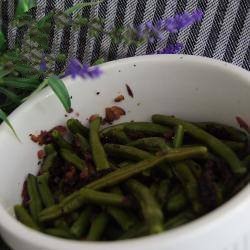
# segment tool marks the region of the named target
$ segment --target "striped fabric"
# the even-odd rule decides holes
[[[129,56],[134,56],[153,53],[157,50],[175,42],[180,42],[184,44],[183,53],[211,57],[238,65],[250,71],[250,0],[141,0],[105,0],[98,5],[91,8],[89,7],[79,11],[84,17],[97,17],[105,19],[105,29],[110,30],[113,26],[118,27],[131,24],[138,24],[150,20],[156,21],[160,19],[166,18],[185,11],[189,12],[197,8],[202,9],[205,14],[202,22],[198,23],[191,27],[183,30],[176,34],[165,34],[165,39],[157,43],[145,44],[137,48],[133,45],[129,46],[123,46],[114,44],[108,36],[104,35],[94,38],[89,35],[87,28],[84,27],[78,30],[69,29],[56,29],[55,27],[51,33],[51,50],[55,53],[63,52],[67,54],[68,58],[77,57],[86,63],[91,63],[103,56],[107,61]],[[15,44],[20,42],[24,32],[11,27],[9,22],[14,14],[15,0],[1,0],[0,4],[3,23],[3,28],[7,31],[8,37],[9,47],[13,47]],[[46,13],[54,8],[62,10],[82,1],[78,0],[37,0],[38,6],[34,14],[37,18],[41,18]],[[53,65],[54,69],[60,69],[63,65]]]

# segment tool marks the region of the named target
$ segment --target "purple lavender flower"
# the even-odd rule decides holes
[[[67,76],[71,75],[72,78],[75,78],[76,76],[80,76],[83,78],[94,78],[99,77],[102,73],[102,72],[99,67],[90,67],[89,65],[85,64],[82,65],[80,61],[76,59],[71,59],[67,67],[65,72],[65,76]]]
[[[166,47],[162,49],[157,51],[157,54],[178,54],[183,48],[183,44],[179,43],[175,43],[177,44],[173,44],[169,45]]]
[[[163,33],[162,35],[161,30],[163,22],[162,20],[159,20],[155,25],[151,22],[153,21],[147,21],[145,24],[145,35],[150,43],[152,43],[156,41],[162,40],[163,38]]]
[[[46,56],[44,52],[42,55],[42,56],[40,64],[40,66],[39,66],[41,71],[46,71],[47,70],[47,66],[46,62],[45,57]]]
[[[95,67],[89,70],[89,76],[92,78],[96,78],[100,76],[103,72],[102,71],[99,67]]]
[[[203,16],[203,12],[201,10],[197,9],[191,13],[187,13],[185,12],[182,14],[177,14],[176,16],[168,18],[165,22],[165,29],[170,32],[173,33],[175,33],[184,28],[191,25],[196,22],[201,20]]]
[[[201,21],[204,15],[203,11],[199,9],[198,9],[194,11],[193,11],[191,15],[192,15],[192,19],[193,18],[195,22],[197,22]]]
[[[202,10],[198,9],[190,13],[185,12],[182,14],[178,14],[165,20],[161,20],[161,19],[154,23],[152,21],[148,21],[143,24],[141,24],[137,26],[129,25],[128,30],[127,37],[126,37],[128,41],[141,41],[146,40],[151,43],[162,40],[164,37],[163,32],[166,31],[173,33],[175,33],[182,29],[195,23],[196,22],[201,21],[203,17],[203,13]]]
[[[76,78],[77,75],[79,75],[79,73],[82,67],[80,61],[76,59],[71,59],[73,60],[70,60],[68,65],[65,71],[65,76],[67,76],[71,75],[72,78]]]

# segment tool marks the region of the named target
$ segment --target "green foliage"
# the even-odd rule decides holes
[[[36,0],[18,0],[16,11],[16,15],[21,15],[26,12],[30,10],[32,8],[36,6]]]
[[[56,94],[63,105],[66,111],[69,111],[71,107],[71,100],[68,92],[66,87],[63,82],[60,78],[54,75],[48,78],[48,85],[51,87],[55,94]]]
[[[0,119],[4,121],[9,127],[12,131],[18,140],[20,141],[19,138],[16,133],[13,127],[9,121],[5,112],[1,109],[0,110]]]
[[[4,50],[6,47],[6,40],[4,35],[2,31],[0,29],[0,52]]]
[[[72,13],[80,9],[98,4],[104,0],[80,3],[64,11],[60,11],[55,9],[50,12],[38,21],[32,16],[29,10],[37,5],[35,0],[19,0],[17,3],[16,15],[14,20],[12,20],[12,25],[26,30],[22,42],[22,47],[18,46],[11,50],[6,50],[6,40],[4,35],[0,30],[0,92],[1,98],[0,106],[2,114],[9,113],[24,101],[30,96],[38,92],[46,86],[50,86],[57,96],[67,111],[71,109],[71,101],[66,87],[60,78],[54,75],[54,68],[50,66],[58,62],[64,62],[68,59],[64,53],[56,54],[49,49],[49,35],[55,23],[58,28],[64,28],[69,27],[73,29],[78,29],[82,27],[86,27],[90,35],[94,37],[98,37],[103,34],[111,37],[112,41],[116,43],[124,43],[131,44],[131,38],[134,42],[136,36],[124,28],[104,30],[104,20],[97,18],[92,19],[86,18],[79,14],[72,17]],[[40,67],[42,60],[45,60],[47,66],[45,71],[41,71]],[[102,58],[93,63],[96,65],[105,62]],[[7,121],[3,114],[0,119]],[[64,69],[59,74],[64,75]]]

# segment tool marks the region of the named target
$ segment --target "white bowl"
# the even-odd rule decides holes
[[[65,78],[65,82],[73,98],[72,100],[74,111],[70,116],[74,116],[76,111],[80,113],[79,119],[83,121],[92,114],[98,113],[103,114],[104,107],[115,105],[112,100],[120,93],[125,94],[125,101],[119,104],[128,112],[119,122],[134,120],[149,120],[153,113],[174,114],[182,118],[196,121],[203,120],[220,122],[236,126],[235,116],[239,115],[250,121],[250,73],[232,65],[220,61],[199,57],[178,55],[168,56],[155,55],[125,59],[104,64],[102,68],[104,74],[99,79],[89,80]],[[32,230],[19,223],[13,216],[13,206],[21,201],[20,196],[23,182],[28,172],[34,173],[38,172],[37,158],[36,153],[39,147],[30,141],[29,135],[65,122],[69,118],[64,116],[65,112],[61,105],[50,89],[46,89],[37,95],[32,97],[11,114],[9,118],[21,139],[21,143],[17,141],[8,127],[4,123],[0,128],[0,157],[1,161],[0,176],[0,231],[3,237],[14,250],[80,250],[84,249],[93,250],[190,250],[250,250],[250,197],[249,186],[228,202],[214,211],[193,222],[168,232],[153,236],[131,240],[110,243],[104,242],[96,243],[65,240],[49,236]],[[129,85],[134,93],[134,99],[127,95],[125,84]],[[100,92],[99,96],[95,92]]]

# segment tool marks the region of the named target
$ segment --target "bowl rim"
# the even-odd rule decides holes
[[[5,231],[23,241],[28,242],[34,246],[49,249],[68,249],[77,250],[85,247],[91,250],[116,249],[118,246],[120,250],[135,249],[139,247],[143,247],[143,249],[159,249],[164,246],[164,242],[174,242],[187,239],[194,234],[198,235],[205,230],[211,230],[214,224],[214,220],[221,221],[221,222],[231,217],[236,210],[240,211],[244,204],[249,203],[250,199],[248,186],[224,204],[218,208],[194,221],[187,224],[160,234],[122,241],[108,242],[82,242],[62,239],[47,235],[33,230],[25,226],[16,220],[13,216],[8,213],[0,202],[0,227],[4,228]],[[221,61],[214,59],[198,56],[178,54],[180,55],[150,55],[121,59],[105,63],[99,66],[104,71],[117,66],[118,65],[121,67],[127,64],[145,62],[175,62],[179,60],[184,60],[191,63],[194,62],[204,63],[210,66],[216,66],[226,71],[236,73],[250,84],[250,72],[237,66]],[[37,102],[47,96],[52,94],[52,90],[47,87],[47,88],[31,97],[10,114],[9,119],[10,121],[15,120],[15,116],[24,110],[29,106]],[[63,79],[67,87],[71,82],[70,76]],[[0,133],[5,130],[7,126],[5,124],[1,124],[0,129]]]

